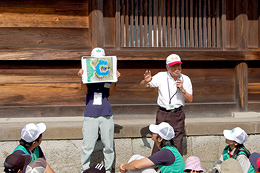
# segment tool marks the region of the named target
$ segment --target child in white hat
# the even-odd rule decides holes
[[[223,162],[224,161],[230,158],[232,158],[238,161],[239,162],[244,173],[254,173],[254,169],[249,160],[250,153],[248,149],[244,146],[244,142],[246,142],[248,138],[248,136],[246,132],[242,129],[239,127],[237,127],[231,130],[224,130],[223,133],[225,138],[226,138],[225,142],[228,144],[224,149],[222,154],[219,160]]]
[[[30,123],[25,125],[21,132],[21,136],[20,145],[19,145],[14,149],[13,153],[24,154],[29,154],[31,157],[31,162],[33,162],[39,158],[41,158],[45,159],[45,157],[41,148],[40,145],[42,141],[42,135],[45,131],[46,129],[46,125],[43,123],[33,124],[35,123]],[[47,164],[45,171],[47,173],[55,173],[46,161],[46,166]]]

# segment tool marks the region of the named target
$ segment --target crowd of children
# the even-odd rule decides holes
[[[123,173],[127,172],[130,173],[154,173],[158,172],[154,168],[156,165],[161,173],[200,172],[204,172],[201,166],[201,163],[199,158],[195,156],[188,157],[185,163],[182,156],[176,148],[172,139],[174,138],[175,134],[173,127],[165,122],[163,122],[158,125],[150,124],[149,129],[152,134],[152,139],[160,150],[148,157],[144,157],[139,155],[135,155],[130,159],[128,163],[122,163],[119,168],[120,172]],[[43,122],[38,124],[28,123],[22,130],[20,143],[14,150],[5,160],[4,165],[4,173],[32,173],[36,172],[41,173],[52,173],[54,172],[47,162],[40,146],[42,139],[42,133],[46,130],[46,126]],[[244,144],[247,141],[248,137],[247,133],[239,127],[237,127],[231,130],[224,130],[223,133],[227,145],[224,149],[219,159],[214,164],[212,171],[212,173],[256,173],[260,172],[260,154],[255,152],[251,154]],[[84,171],[84,173],[99,172],[106,172],[104,165],[98,164]]]

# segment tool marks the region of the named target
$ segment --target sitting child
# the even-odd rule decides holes
[[[185,168],[183,172],[193,173],[204,172],[202,168],[201,167],[201,163],[199,158],[195,156],[191,156],[187,158],[186,161]]]
[[[253,166],[256,173],[260,173],[260,154],[255,152],[251,154],[249,158],[250,162]]]
[[[24,171],[26,165],[30,163],[31,160],[31,156],[28,154],[20,154],[14,153],[10,155],[6,158],[6,159],[4,163],[4,173],[22,173],[20,172]]]
[[[249,160],[250,153],[249,150],[242,144],[247,141],[248,137],[247,133],[242,129],[239,127],[237,127],[231,130],[224,130],[223,133],[226,140],[225,142],[228,144],[224,149],[219,160],[222,162],[230,158],[232,158],[238,161],[239,162],[244,173],[254,173],[254,169]]]
[[[30,123],[25,126],[24,127],[21,132],[21,136],[20,145],[19,145],[14,149],[13,153],[23,154],[27,154],[31,155],[31,162],[39,158],[41,158],[45,159],[45,157],[41,149],[40,145],[42,141],[42,134],[46,129],[46,125],[43,123],[33,124],[35,123]],[[55,173],[46,161],[46,167],[45,172],[48,173]]]

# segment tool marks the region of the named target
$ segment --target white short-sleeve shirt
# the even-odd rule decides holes
[[[177,108],[185,105],[185,102],[184,97],[182,92],[177,92],[177,88],[176,83],[177,83],[172,77],[168,71],[166,72],[160,72],[153,76],[151,81],[149,83],[151,88],[153,88],[157,87],[158,89],[158,95],[157,104],[161,107],[166,108],[168,104],[174,105],[174,108]],[[180,78],[180,79],[183,83],[183,87],[186,91],[188,93],[192,95],[193,94],[192,85],[190,78],[186,75],[182,74]]]

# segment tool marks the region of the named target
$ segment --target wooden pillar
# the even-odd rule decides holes
[[[248,27],[248,16],[247,18],[248,11],[247,13],[248,1],[246,0],[237,0],[235,1],[236,5],[236,9],[235,14],[236,18],[235,19],[235,39],[236,47],[240,50],[245,50],[247,49]]]
[[[238,64],[235,69],[235,95],[238,108],[239,111],[247,111],[248,105],[248,68],[247,64],[243,62],[243,63]]]
[[[89,17],[90,23],[90,30],[91,44],[92,48],[99,47],[103,47],[104,43],[103,38],[104,38],[103,27],[103,0],[89,0],[90,13]]]

